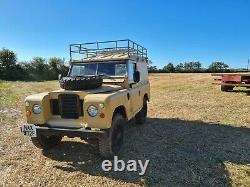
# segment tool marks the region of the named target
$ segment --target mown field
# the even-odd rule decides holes
[[[221,92],[219,86],[212,85],[212,77],[208,74],[152,74],[150,78],[151,88],[151,100],[149,104],[148,120],[144,126],[135,126],[132,120],[125,128],[125,143],[124,148],[119,158],[126,161],[132,159],[150,160],[147,172],[144,176],[139,176],[137,172],[104,172],[101,168],[102,160],[97,153],[97,148],[85,143],[77,138],[73,139],[64,138],[60,145],[49,151],[43,152],[35,148],[28,139],[20,134],[17,124],[26,122],[23,113],[25,96],[34,93],[53,90],[59,87],[57,81],[43,82],[0,82],[0,186],[250,186],[250,117],[249,113],[250,101],[247,90],[239,89],[230,93]]]

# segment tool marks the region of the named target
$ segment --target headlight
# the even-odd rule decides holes
[[[98,110],[96,106],[92,105],[91,104],[88,108],[88,110],[87,110],[89,115],[93,117],[94,117],[98,114]]]
[[[42,110],[40,106],[39,105],[35,105],[34,104],[33,109],[34,114],[40,114]]]

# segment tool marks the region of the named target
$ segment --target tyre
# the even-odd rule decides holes
[[[47,136],[40,134],[38,134],[37,137],[32,137],[31,140],[34,145],[38,148],[43,149],[45,150],[53,147],[57,145],[61,142],[62,138],[63,137],[57,136]]]
[[[232,86],[221,85],[221,91],[225,92],[232,91],[234,87]]]
[[[93,89],[97,88],[101,86],[103,82],[103,80],[102,76],[79,76],[75,77],[63,77],[63,78],[59,80],[60,86],[62,88],[68,90],[78,90]]]
[[[111,158],[119,153],[123,145],[123,140],[124,126],[126,122],[123,116],[119,114],[115,114],[112,120],[112,125],[108,132],[108,136],[102,139],[100,139],[98,140],[99,144],[99,151],[101,155],[102,156],[106,158]]]
[[[144,124],[146,120],[147,116],[147,100],[145,97],[143,101],[143,106],[141,110],[135,115],[135,123],[138,124]]]

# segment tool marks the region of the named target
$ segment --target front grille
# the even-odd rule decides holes
[[[59,108],[58,99],[51,99],[50,101],[51,111],[53,115],[60,115],[59,110]]]
[[[53,99],[50,101],[51,107],[51,111],[53,115],[60,115],[62,119],[63,118],[72,119],[76,119],[80,117],[78,116],[83,116],[83,100],[80,100],[78,95],[74,94],[62,94],[58,96],[58,101],[57,99]]]

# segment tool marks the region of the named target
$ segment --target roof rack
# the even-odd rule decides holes
[[[99,55],[120,54],[127,54],[128,56],[133,55],[146,59],[147,59],[147,49],[140,45],[128,39],[123,39],[123,40],[103,41],[87,43],[75,44],[70,44],[70,61],[74,60],[73,59],[73,54],[77,53],[79,56],[79,54],[85,58],[95,57]]]

